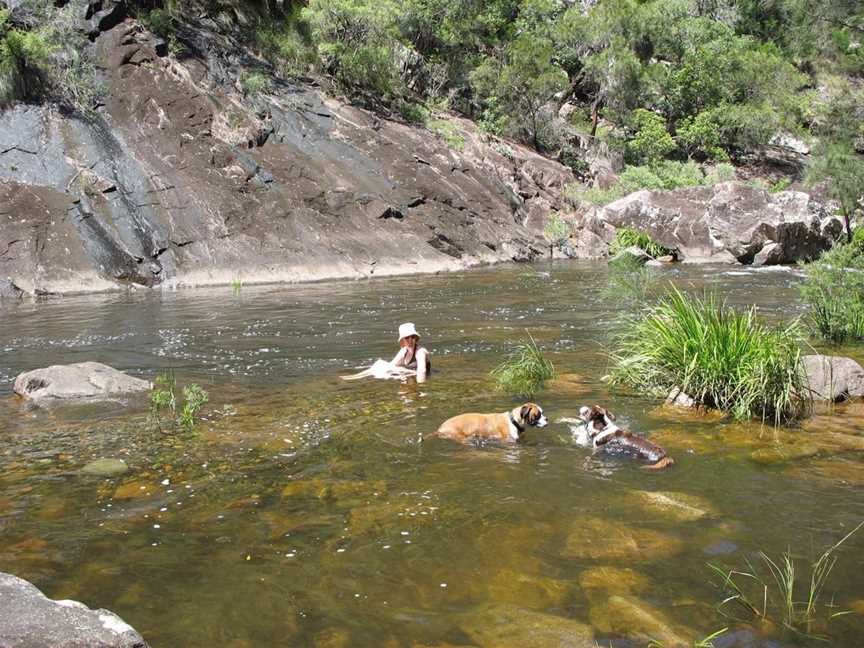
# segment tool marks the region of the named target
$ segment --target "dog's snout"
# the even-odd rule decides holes
[[[535,427],[544,427],[548,424],[548,420],[546,416],[545,415],[541,415],[537,421],[535,425],[537,426]]]

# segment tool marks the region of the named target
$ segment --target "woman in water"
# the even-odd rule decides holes
[[[404,323],[399,326],[399,351],[390,363],[394,367],[415,370],[418,382],[423,382],[431,371],[431,361],[429,352],[420,345],[420,337],[415,328],[413,323]]]
[[[379,359],[370,367],[356,374],[349,376],[341,376],[346,380],[354,380],[367,377],[386,378],[399,378],[414,375],[418,382],[424,382],[431,372],[431,361],[429,351],[420,345],[420,337],[415,328],[413,323],[402,323],[399,328],[399,342],[400,350],[390,362]]]

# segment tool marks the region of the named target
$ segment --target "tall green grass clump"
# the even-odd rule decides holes
[[[815,333],[827,341],[839,344],[851,340],[864,340],[864,229],[858,227],[851,243],[838,244],[816,261],[806,265],[806,279],[801,289],[803,298],[810,307],[809,319]]]
[[[553,364],[545,358],[540,348],[529,334],[529,339],[516,347],[490,374],[493,379],[498,390],[514,396],[525,397],[532,397],[542,389],[545,381],[554,377],[555,373]]]
[[[777,425],[797,419],[808,409],[810,402],[800,362],[800,345],[804,342],[798,321],[775,329],[759,322],[753,309],[743,312],[736,311],[710,294],[701,299],[685,295],[674,287],[670,293],[638,317],[627,320],[612,355],[613,367],[610,377],[613,383],[664,396],[677,387],[705,406],[726,412],[740,420],[754,417]]]

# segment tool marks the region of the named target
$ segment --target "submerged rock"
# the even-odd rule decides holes
[[[382,481],[340,480],[312,479],[289,482],[283,489],[282,494],[283,498],[301,498],[327,500],[338,500],[376,497],[387,493],[387,483]]]
[[[99,476],[107,477],[119,475],[126,473],[129,469],[128,465],[124,461],[120,459],[103,458],[91,462],[87,464],[82,468],[81,472],[85,474]]]
[[[697,496],[683,493],[667,491],[635,491],[633,494],[642,505],[650,510],[658,512],[672,519],[679,521],[694,521],[714,514],[713,506],[706,500]]]
[[[70,400],[110,398],[124,394],[147,391],[152,387],[150,382],[129,376],[106,365],[95,362],[84,362],[68,365],[55,365],[22,373],[15,379],[14,390],[19,396],[36,401]]]
[[[468,620],[461,624],[463,631],[482,648],[584,648],[595,648],[592,628],[586,624],[564,617],[536,612],[510,605],[499,605],[486,608],[472,614]]]
[[[618,634],[639,641],[656,641],[669,648],[684,648],[692,645],[692,639],[696,634],[671,621],[662,611],[635,597],[612,595],[603,604],[592,605],[590,615],[591,624],[601,632]]]
[[[820,453],[820,447],[812,443],[800,443],[796,444],[780,444],[754,451],[750,455],[751,460],[757,463],[766,464],[773,464],[813,457]]]
[[[497,603],[507,603],[537,610],[563,607],[572,588],[572,583],[552,578],[505,569],[498,572],[489,584],[488,591],[489,599]]]
[[[617,254],[609,260],[609,264],[614,266],[619,265],[644,265],[653,259],[647,252],[636,246],[630,246]]]
[[[816,355],[807,355],[802,358],[803,368],[806,380],[813,399],[836,402],[848,399],[864,397],[864,368],[851,358],[834,356]]]
[[[579,578],[579,583],[589,600],[602,599],[614,594],[636,594],[646,591],[650,585],[649,579],[644,575],[629,568],[621,568],[609,566],[593,567],[582,572]]]
[[[600,518],[588,518],[576,522],[566,541],[563,553],[564,557],[600,560],[644,560],[649,561],[668,557],[678,553],[682,547],[682,542],[675,537],[653,530],[629,526]]]
[[[25,580],[0,572],[0,646],[7,648],[66,648],[78,646],[92,648],[147,648],[147,644],[141,635],[114,613],[104,609],[92,610],[82,603],[68,600],[56,601],[48,598],[34,586]]]

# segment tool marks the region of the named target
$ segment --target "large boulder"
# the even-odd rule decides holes
[[[604,231],[603,223],[614,229],[626,227],[645,232],[661,244],[679,251],[684,260],[751,263],[763,265],[786,264],[816,258],[842,235],[842,223],[823,205],[804,192],[789,191],[773,194],[765,190],[735,182],[724,182],[711,187],[695,187],[669,191],[639,191],[613,202],[590,216],[589,230],[593,232]]]
[[[0,572],[0,645],[4,648],[124,648],[147,648],[148,644],[139,633],[114,613],[104,609],[92,610],[82,603],[69,600],[56,601],[48,598],[38,589],[30,583],[12,575]]]
[[[14,392],[23,397],[36,401],[67,400],[111,398],[119,395],[150,390],[152,386],[150,382],[129,376],[106,365],[94,361],[67,365],[55,365],[22,373],[15,379]]]
[[[864,368],[851,358],[834,356],[816,355],[806,355],[802,360],[806,381],[812,397],[816,400],[836,402],[852,398],[859,398],[864,397]]]

